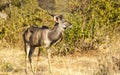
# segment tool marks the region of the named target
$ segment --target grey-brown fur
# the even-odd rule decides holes
[[[70,28],[71,27],[71,23],[67,22],[62,15],[52,15],[54,19],[55,23],[56,22],[53,29],[51,30],[46,26],[41,27],[33,26],[32,26],[28,28],[27,29],[24,33],[23,36],[25,46],[26,60],[26,67],[27,65],[27,60],[29,60],[31,68],[32,68],[32,61],[31,57],[36,47],[40,47],[41,46],[45,48],[49,48],[52,44],[56,42],[60,39],[62,38],[62,34],[63,32],[66,28]],[[40,51],[39,49],[38,56],[38,61],[39,59]],[[49,55],[49,52],[48,53]]]

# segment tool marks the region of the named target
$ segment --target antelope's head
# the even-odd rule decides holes
[[[53,18],[55,22],[59,24],[62,29],[63,27],[63,30],[67,29],[72,28],[72,24],[64,19],[63,15],[57,14],[52,14],[48,12]]]

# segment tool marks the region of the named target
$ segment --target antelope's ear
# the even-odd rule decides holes
[[[63,15],[58,15],[54,16],[54,21],[57,22],[62,20],[63,19],[64,19]]]
[[[54,16],[54,21],[57,22],[58,22],[58,17]]]

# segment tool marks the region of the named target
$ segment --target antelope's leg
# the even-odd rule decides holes
[[[24,45],[25,51],[25,71],[27,74],[28,70],[28,57],[30,49],[30,47],[28,43],[25,43],[25,47]]]
[[[51,63],[50,58],[51,60],[51,53],[50,49],[47,49],[48,62],[49,67],[49,71],[50,75],[52,75]]]
[[[30,49],[28,57],[29,59],[31,69],[34,74],[32,63],[32,58],[31,57],[35,49],[35,47],[31,46]]]
[[[37,70],[38,66],[37,68],[40,58],[40,47],[38,50],[37,62],[35,68],[35,72],[37,72]]]

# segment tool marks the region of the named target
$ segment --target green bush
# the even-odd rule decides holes
[[[82,46],[87,43],[89,44],[90,48],[91,50],[91,48],[95,48],[97,44],[98,45],[104,43],[104,38],[105,40],[108,35],[110,37],[114,35],[120,28],[119,22],[120,18],[120,9],[119,5],[120,7],[120,2],[116,1],[102,0],[103,1],[98,0],[94,0],[88,1],[89,0],[81,1],[77,0],[73,0],[69,3],[68,7],[68,11],[72,13],[69,15],[69,19],[72,23],[73,25],[73,29],[70,31],[66,33],[66,42],[72,43],[74,47],[78,46],[79,48],[81,44],[83,44]],[[80,44],[80,41],[83,42],[81,43]]]
[[[75,49],[76,48],[86,49],[90,49],[95,48],[100,44],[104,43],[107,36],[110,38],[117,32],[119,32],[120,28],[120,2],[116,0],[117,1],[111,0],[68,0],[64,0],[64,2],[60,0],[58,1],[56,0],[56,4],[55,7],[58,7],[53,11],[60,12],[60,10],[61,6],[66,7],[62,10],[61,10],[66,19],[67,19],[72,23],[73,27],[73,28],[66,31],[65,34],[64,38],[64,43],[70,47],[67,47],[71,50]],[[54,24],[51,17],[47,14],[46,10],[40,8],[38,4],[37,0],[11,0],[11,11],[9,6],[4,8],[2,6],[3,6],[1,3],[0,7],[1,6],[2,12],[6,12],[8,15],[7,20],[4,20],[0,18],[1,19],[0,24],[1,28],[0,29],[0,40],[6,40],[6,42],[12,46],[16,46],[18,43],[22,43],[22,34],[27,27],[31,25],[35,25],[39,26],[46,25],[52,27],[53,27]],[[67,8],[66,11],[62,11],[66,8]],[[62,4],[62,5],[60,4],[61,2]],[[5,6],[5,3],[4,4]]]

